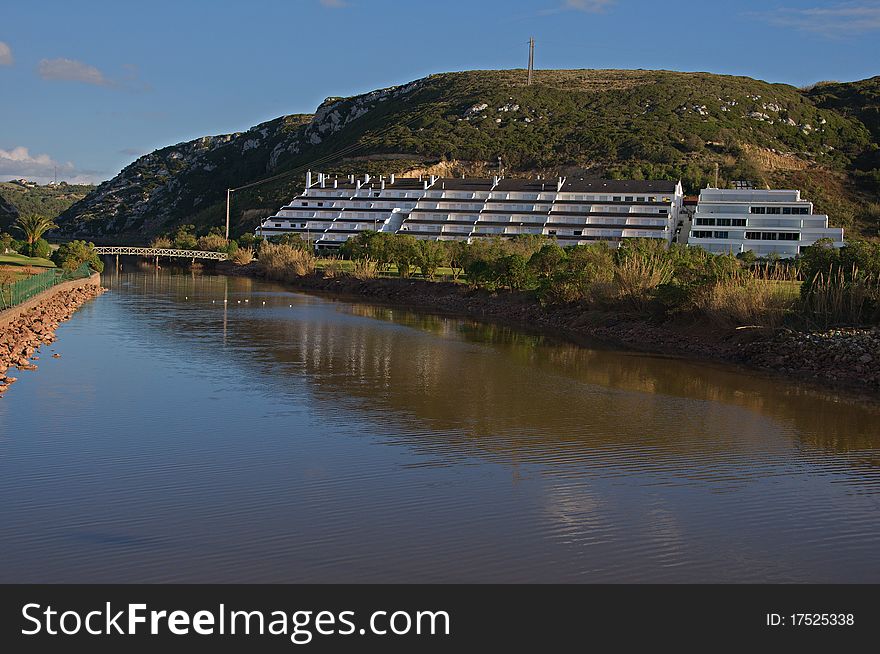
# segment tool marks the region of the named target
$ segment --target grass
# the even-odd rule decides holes
[[[51,260],[43,258],[33,257],[34,258],[14,253],[8,254],[0,254],[0,264],[14,266],[30,266],[48,268],[52,268],[56,266]]]

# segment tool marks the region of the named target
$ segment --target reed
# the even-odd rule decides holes
[[[354,260],[351,273],[355,278],[362,280],[376,278],[378,275],[378,263],[370,258],[363,258]]]
[[[316,266],[316,257],[310,252],[287,245],[263,243],[260,250],[259,257],[260,264],[268,278],[283,281],[287,281],[314,273]]]
[[[248,248],[240,248],[230,255],[230,260],[235,264],[241,266],[251,263],[254,257],[254,253],[252,249]]]

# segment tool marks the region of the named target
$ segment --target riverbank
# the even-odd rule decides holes
[[[809,332],[788,329],[744,328],[726,330],[713,324],[683,318],[675,321],[653,322],[640,316],[585,310],[579,305],[542,306],[530,293],[491,292],[449,282],[433,282],[416,279],[379,278],[362,280],[349,276],[324,277],[319,273],[298,278],[287,284],[293,289],[476,319],[558,336],[579,343],[597,339],[639,351],[743,365],[825,385],[841,386],[874,394],[880,392],[880,330],[851,328]],[[257,262],[244,266],[219,264],[216,271],[221,274],[264,277]]]
[[[100,283],[100,276],[96,273],[90,277],[62,283],[43,292],[18,306],[0,312],[0,398],[17,379],[6,374],[9,368],[15,367],[21,370],[33,370],[38,367],[32,362],[38,358],[33,355],[41,345],[49,345],[55,341],[55,331],[61,323],[69,319],[81,305],[105,292]]]

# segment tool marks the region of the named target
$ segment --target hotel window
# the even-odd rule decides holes
[[[582,234],[582,230],[574,230],[573,233],[576,236],[581,236]]]
[[[751,207],[750,208],[750,213],[755,214],[765,214],[766,212],[766,208],[764,207],[759,207],[753,206]]]
[[[645,197],[640,196],[635,199],[639,202],[643,202],[645,201]]]
[[[613,201],[616,202],[620,202],[621,200],[621,196],[613,196]]]
[[[731,226],[739,226],[741,227],[746,226],[746,219],[742,219],[736,218],[738,219],[731,219]]]
[[[761,240],[761,233],[759,232],[748,232],[748,230],[745,234],[745,238],[749,240]]]
[[[775,232],[762,232],[761,235],[761,239],[764,240],[777,240],[778,236],[779,235]]]
[[[634,199],[633,196],[626,196],[625,199],[626,202],[633,202]]]
[[[767,207],[766,212],[768,214],[781,214],[781,208],[779,207]]]
[[[792,241],[796,241],[800,240],[800,234],[795,232],[790,233],[779,233],[778,237],[779,240]]]
[[[715,225],[715,219],[703,218],[697,218],[695,222],[697,226],[698,225],[702,226],[711,225]]]
[[[317,205],[319,207],[323,207],[324,205],[324,203],[322,202],[318,202]]]
[[[782,214],[786,215],[790,215],[792,212],[792,208],[790,207],[783,207],[782,210]]]
[[[698,230],[691,233],[692,237],[697,238],[712,238],[712,231],[702,231]]]
[[[729,232],[727,231],[714,231],[713,233],[713,237],[717,239],[728,239],[729,237]]]
[[[275,223],[274,226],[276,227],[280,227],[283,225],[280,223]]]
[[[308,202],[301,202],[301,206],[308,206]]]

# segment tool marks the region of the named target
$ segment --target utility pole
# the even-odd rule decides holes
[[[225,237],[227,242],[229,241],[230,233],[230,215],[231,195],[234,189],[227,189],[226,217],[226,224]]]
[[[715,162],[714,171],[714,188],[718,188],[719,169],[719,165],[718,162]]]
[[[534,43],[535,45],[534,37],[530,37],[529,44],[528,74],[527,85],[531,85],[533,80],[534,58]]]

